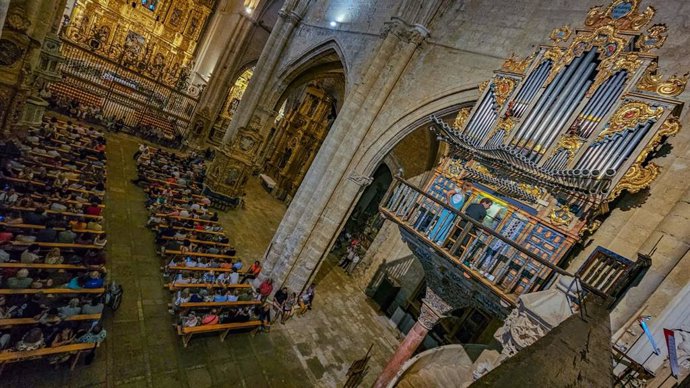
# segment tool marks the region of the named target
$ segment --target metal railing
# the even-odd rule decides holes
[[[525,293],[542,290],[548,285],[554,273],[569,276],[577,279],[578,277],[529,251],[518,243],[485,226],[472,218],[429,195],[419,188],[399,177],[395,177],[394,181],[384,199],[380,208],[382,214],[422,240],[443,256],[454,262],[471,278],[482,283],[503,299],[514,305],[517,297]],[[585,290],[604,297],[601,291],[578,279]]]

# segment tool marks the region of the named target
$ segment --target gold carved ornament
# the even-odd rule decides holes
[[[521,59],[513,53],[509,58],[505,60],[502,66],[502,70],[513,73],[518,74],[525,74],[526,71],[534,58],[534,54],[523,59]]]
[[[457,159],[450,159],[447,164],[445,169],[445,173],[451,178],[458,179],[462,178],[464,170],[464,168],[461,161]]]
[[[565,52],[565,49],[561,48],[562,47],[552,46],[554,47],[550,47],[544,52],[543,59],[546,60],[550,60],[554,64],[558,62],[561,58]]]
[[[480,93],[483,93],[486,88],[489,84],[490,80],[484,80],[486,81],[482,81],[478,86],[478,89]]]
[[[574,218],[574,214],[569,209],[568,205],[562,205],[558,207],[553,209],[549,215],[550,221],[553,225],[563,227],[569,225]]]
[[[463,128],[469,117],[470,111],[471,113],[471,108],[469,107],[464,107],[459,110],[459,111],[454,120],[453,124],[453,128],[459,130]]]
[[[621,30],[628,30],[637,31],[642,27],[649,23],[655,14],[655,9],[649,5],[643,12],[639,12],[639,0],[614,0],[608,7],[600,6],[591,7],[584,22],[586,26],[594,28],[606,25],[611,25]]]
[[[595,219],[591,221],[588,224],[580,230],[578,234],[581,236],[583,236],[588,233],[588,234],[592,234],[601,226],[602,222],[601,220]]]
[[[518,186],[521,190],[537,198],[540,198],[543,194],[543,190],[540,188],[536,186],[531,185],[524,183],[519,183]]]
[[[657,74],[658,65],[656,62],[652,62],[636,85],[637,89],[643,91],[654,92],[660,95],[668,97],[673,97],[677,96],[683,92],[686,86],[690,73],[686,73],[682,76],[674,75],[670,76],[666,81],[663,80],[663,76],[661,74]]]
[[[496,102],[501,108],[505,102],[514,89],[517,82],[514,79],[505,77],[496,77],[493,82],[494,84],[494,93]]]
[[[560,137],[554,150],[550,157],[554,156],[561,150],[565,150],[568,154],[568,164],[575,155],[577,151],[584,143],[583,139],[576,135],[567,135],[567,134]]]
[[[601,71],[599,71],[594,81],[586,94],[590,97],[599,87],[603,83],[612,76],[612,75],[621,70],[625,70],[627,74],[626,78],[629,78],[631,74],[634,74],[637,69],[642,65],[642,62],[637,54],[633,53],[628,53],[619,57],[614,61],[602,64]]]
[[[610,25],[604,25],[591,32],[582,32],[577,35],[569,46],[566,51],[553,66],[547,79],[547,84],[551,82],[561,70],[575,58],[590,50],[594,47],[598,47],[600,63],[599,68],[611,68],[625,48],[627,41],[618,36],[616,28]]]
[[[671,117],[664,122],[659,130],[641,152],[638,156],[635,161],[609,195],[606,201],[612,201],[621,194],[624,189],[633,194],[647,187],[660,174],[660,167],[653,163],[647,163],[646,167],[643,164],[650,153],[667,137],[673,136],[680,131],[681,125],[677,118]]]
[[[504,131],[504,133],[508,133],[509,132],[514,128],[515,124],[515,122],[510,118],[512,117],[503,117],[499,119],[498,119],[497,123],[495,127],[486,137],[487,139],[491,139],[497,131]]]
[[[665,42],[667,38],[667,32],[668,30],[666,24],[655,24],[647,30],[647,33],[639,37],[636,43],[636,47],[642,52],[645,53],[655,49],[661,48]]]
[[[600,141],[605,137],[622,131],[629,128],[633,128],[639,124],[654,119],[659,119],[664,111],[664,107],[658,107],[654,108],[646,103],[636,101],[632,101],[624,104],[615,112],[610,120],[608,128],[602,131],[597,138],[596,141]]]
[[[562,26],[564,27],[554,29],[550,34],[550,40],[557,44],[558,43],[563,42],[568,40],[572,34],[572,30],[568,25]]]

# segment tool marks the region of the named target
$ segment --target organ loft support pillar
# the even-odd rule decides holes
[[[413,327],[409,331],[404,339],[386,365],[374,384],[374,388],[386,388],[398,373],[403,365],[414,353],[419,346],[423,341],[427,334],[442,317],[453,309],[453,308],[437,295],[431,288],[427,288],[426,295],[423,299],[419,318]]]
[[[232,2],[236,7],[232,10],[230,36],[227,41],[231,43],[228,49],[223,51],[223,55],[219,57],[213,72],[196,108],[187,135],[187,140],[190,147],[198,149],[206,148],[210,130],[216,121],[225,102],[227,93],[233,84],[235,74],[240,66],[249,33],[255,21],[245,12],[245,5],[241,2]],[[254,8],[255,4],[249,6]]]

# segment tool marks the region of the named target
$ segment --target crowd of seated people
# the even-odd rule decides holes
[[[134,156],[137,162],[139,176],[132,182],[142,185],[148,196],[146,205],[151,215],[146,225],[156,232],[156,242],[164,259],[163,271],[172,292],[171,313],[175,314],[177,327],[190,327],[238,322],[258,321],[266,315],[263,311],[271,307],[260,287],[255,288],[248,282],[256,278],[262,269],[259,262],[254,263],[248,270],[244,268],[241,260],[235,257],[236,253],[218,220],[218,214],[209,209],[210,199],[200,194],[205,170],[204,158],[193,153],[182,156],[159,149],[141,146]]]
[[[76,124],[51,119],[44,122],[41,127],[31,130],[26,137],[1,140],[0,145],[6,152],[0,159],[0,292],[0,352],[19,352],[84,343],[101,343],[107,334],[99,324],[103,305],[102,296],[105,290],[105,247],[107,238],[102,226],[103,198],[105,191],[105,139],[99,131]],[[48,356],[50,363],[59,363],[73,356],[74,349],[70,348],[61,353],[57,350]]]

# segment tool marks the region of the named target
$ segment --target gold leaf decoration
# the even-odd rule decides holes
[[[628,53],[621,56],[612,62],[610,61],[603,64],[593,83],[588,90],[587,95],[592,95],[599,87],[603,83],[612,76],[612,75],[621,70],[626,70],[628,79],[642,64],[642,62],[637,54],[633,53]]]
[[[664,111],[664,107],[659,107],[653,108],[648,104],[638,101],[631,101],[621,106],[613,115],[609,123],[609,127],[602,131],[599,135],[596,141],[600,141],[606,136],[620,132],[628,128],[633,128],[639,124],[646,122],[651,119],[659,119]]]
[[[563,205],[553,209],[549,215],[550,222],[554,225],[559,226],[565,226],[569,225],[574,218],[574,214],[569,209],[568,205]]]
[[[563,42],[568,40],[572,34],[572,30],[568,25],[562,26],[564,27],[554,29],[550,34],[550,38],[554,43],[558,43]]]
[[[453,128],[458,129],[462,129],[464,126],[468,118],[471,111],[471,107],[464,107],[459,110],[459,111],[453,123]]]
[[[667,32],[668,30],[666,24],[655,24],[647,30],[647,33],[639,37],[636,43],[636,47],[642,52],[648,52],[653,49],[657,49],[662,47],[665,42],[667,38]]]
[[[528,57],[523,59],[521,59],[513,53],[508,59],[506,59],[502,66],[502,70],[513,73],[520,74],[524,74],[532,61],[534,57],[534,55]]]
[[[482,93],[484,93],[483,92],[489,84],[490,81],[488,80],[484,80],[486,81],[482,81],[478,86],[479,92]]]
[[[584,22],[586,26],[594,28],[606,25],[610,25],[621,30],[626,30],[637,31],[650,22],[655,13],[655,9],[649,5],[643,12],[639,12],[639,0],[614,0],[608,7],[600,6],[591,7]]]
[[[506,100],[512,92],[517,82],[514,79],[506,77],[496,77],[494,81],[494,93],[496,102],[499,106],[503,106]]]
[[[686,86],[690,73],[686,73],[682,76],[674,75],[670,76],[666,81],[663,80],[663,76],[661,74],[657,74],[658,65],[656,62],[652,62],[636,85],[638,90],[652,92],[656,93],[663,96],[672,97],[677,96],[683,92]]]
[[[520,183],[519,182],[518,187],[525,192],[537,198],[540,198],[543,194],[543,193],[542,189],[536,186],[531,185],[524,183]]]

